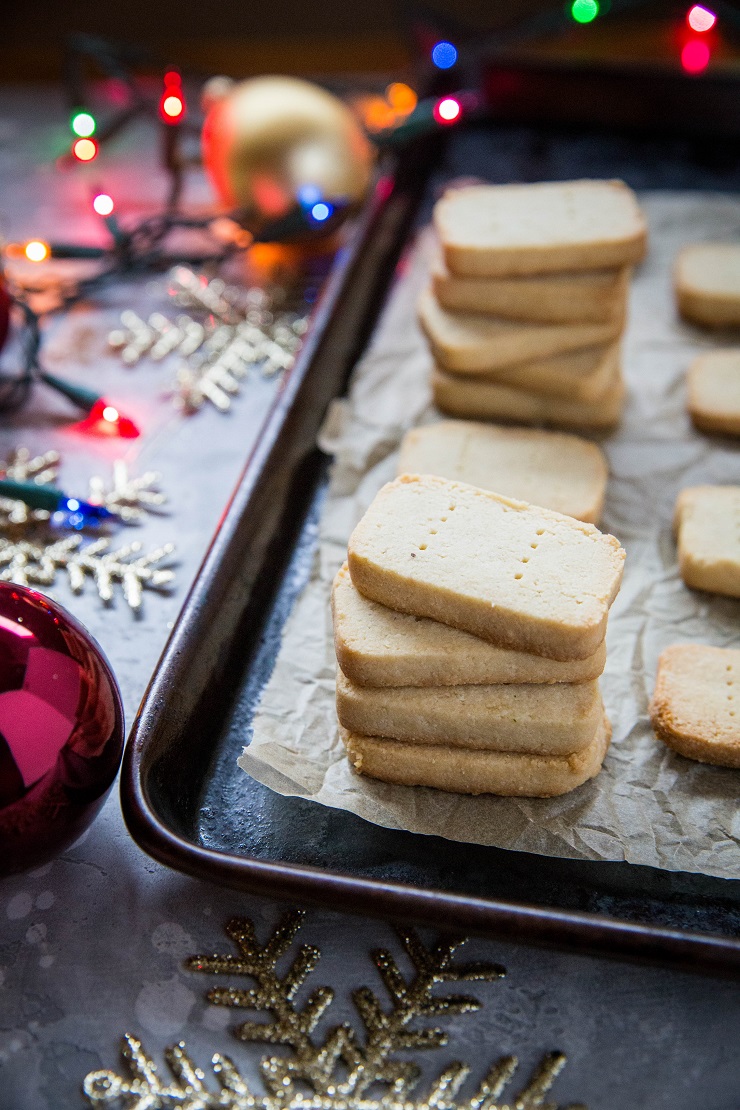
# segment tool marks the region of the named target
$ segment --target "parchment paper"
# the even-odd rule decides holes
[[[275,791],[350,811],[382,826],[547,855],[637,863],[731,878],[740,877],[740,816],[737,805],[740,771],[705,766],[675,755],[654,737],[646,714],[659,654],[669,644],[691,641],[726,647],[740,644],[740,603],[688,590],[679,577],[670,523],[677,491],[695,483],[740,483],[740,454],[736,443],[694,432],[685,411],[684,372],[695,353],[739,338],[691,328],[677,320],[671,288],[671,263],[682,244],[703,240],[740,240],[740,198],[710,194],[656,192],[640,196],[652,233],[648,258],[634,278],[623,360],[629,395],[622,427],[603,441],[611,472],[602,527],[618,536],[628,552],[624,583],[611,612],[607,634],[608,662],[600,684],[615,736],[600,776],[568,795],[554,799],[473,798],[429,789],[391,786],[352,773],[339,739],[334,704],[335,663],[329,606],[330,582],[345,556],[349,533],[381,485],[394,476],[399,440],[409,427],[438,418],[430,404],[428,380],[431,359],[415,321],[415,300],[426,279],[432,237],[425,231],[406,257],[371,347],[355,371],[347,400],[336,401],[327,416],[319,443],[336,457],[313,575],[286,627],[282,648],[255,721],[253,739],[238,762],[244,771]]]

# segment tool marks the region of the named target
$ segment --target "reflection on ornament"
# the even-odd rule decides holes
[[[320,87],[295,78],[273,76],[253,79],[232,86],[221,78],[210,80],[203,93],[208,112],[202,134],[204,162],[217,195],[229,208],[242,210],[250,223],[280,219],[296,207],[302,187],[314,187],[318,202],[349,205],[360,202],[368,187],[374,151],[347,105]]]
[[[98,645],[80,624],[59,605],[31,589],[0,582],[0,875],[38,866],[76,841],[101,807],[114,780],[121,757],[124,736],[123,709],[114,676]]]

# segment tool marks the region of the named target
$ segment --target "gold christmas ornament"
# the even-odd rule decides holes
[[[233,85],[223,78],[213,78],[203,89],[203,103],[207,113],[202,133],[203,161],[218,197],[229,208],[243,209],[248,220],[277,221],[305,200],[353,205],[359,202],[367,190],[373,162],[373,148],[349,108],[332,94],[309,82],[289,77],[272,76],[251,79]]]

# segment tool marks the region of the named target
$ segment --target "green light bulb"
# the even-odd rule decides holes
[[[96,120],[90,113],[82,111],[74,114],[71,120],[71,129],[75,135],[82,138],[86,138],[92,136],[96,129]]]
[[[598,0],[573,0],[571,11],[572,18],[577,22],[583,24],[593,21],[599,13],[600,8]]]

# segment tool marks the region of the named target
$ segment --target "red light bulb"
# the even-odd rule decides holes
[[[78,429],[92,435],[123,438],[136,438],[141,434],[136,425],[127,417],[121,414],[118,409],[105,399],[101,398],[94,404],[86,418],[77,424]]]
[[[184,117],[186,110],[186,106],[182,88],[182,82],[181,75],[175,69],[165,72],[164,79],[164,88],[159,107],[160,115],[164,122],[172,125],[180,122]]]
[[[452,97],[445,97],[436,103],[433,112],[434,117],[437,123],[448,125],[455,122],[460,118],[462,109],[458,100]]]
[[[160,103],[160,114],[165,123],[172,124],[178,123],[185,116],[185,104],[180,92],[170,88],[165,90]]]
[[[690,74],[699,74],[706,68],[710,60],[711,54],[710,48],[705,41],[695,39],[686,43],[682,50],[681,57],[681,63],[684,70]]]

